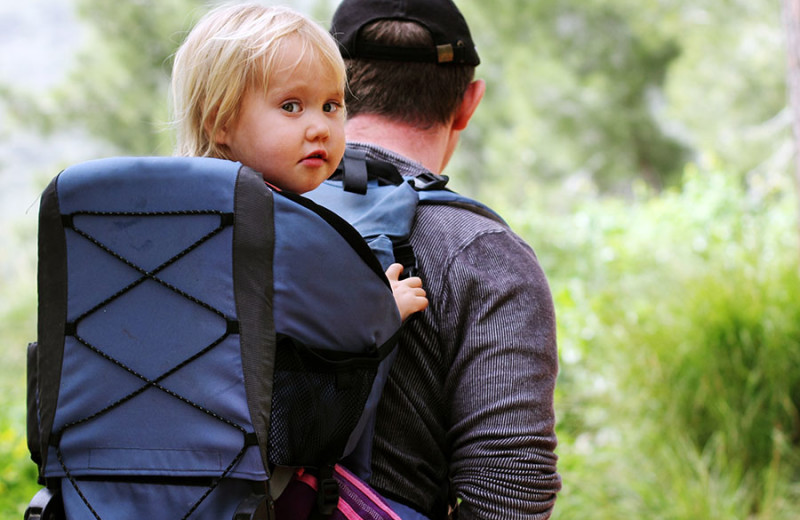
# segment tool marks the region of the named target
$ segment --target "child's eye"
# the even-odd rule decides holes
[[[334,112],[338,111],[341,107],[341,104],[337,102],[328,102],[324,104],[323,105],[323,111],[326,112]]]
[[[288,102],[283,104],[281,108],[286,111],[291,113],[295,113],[300,111],[300,103],[296,102]]]

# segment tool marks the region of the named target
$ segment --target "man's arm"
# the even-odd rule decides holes
[[[550,516],[561,482],[556,470],[553,394],[558,367],[554,307],[546,278],[532,251],[513,234],[498,230],[479,235],[461,250],[449,265],[443,309],[442,337],[453,338],[455,355],[446,387],[450,410],[448,441],[452,451],[451,474],[456,493],[462,499],[460,519],[544,519]]]

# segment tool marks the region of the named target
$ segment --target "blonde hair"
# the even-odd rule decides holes
[[[230,159],[225,148],[215,144],[213,137],[219,129],[235,122],[244,93],[249,88],[269,89],[269,78],[281,50],[285,44],[301,45],[300,62],[309,54],[323,66],[331,68],[344,89],[345,79],[345,66],[335,41],[320,25],[288,7],[270,7],[253,4],[239,4],[218,7],[203,17],[191,31],[176,53],[172,73],[172,108],[177,137],[176,154],[182,156],[204,156]]]

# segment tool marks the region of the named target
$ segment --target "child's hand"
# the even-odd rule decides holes
[[[403,266],[398,263],[394,263],[386,270],[386,275],[390,282],[391,286],[402,320],[404,321],[413,313],[424,310],[428,306],[428,302],[425,291],[422,287],[422,280],[418,277],[410,277],[399,281],[399,277],[403,270]]]

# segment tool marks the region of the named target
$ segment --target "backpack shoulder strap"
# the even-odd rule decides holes
[[[366,152],[358,149],[346,148],[343,158],[332,178],[340,178],[345,191],[353,193],[366,194],[369,180],[377,181],[379,185],[391,185],[398,186],[404,182],[403,178],[391,163],[366,158]]]
[[[367,242],[385,270],[392,263],[398,261],[404,265],[404,274],[409,274],[414,265],[406,246],[419,199],[418,193],[412,184],[402,177],[392,164],[368,159],[356,150],[348,149],[342,162],[332,177],[316,189],[304,196],[336,213],[354,227]]]
[[[442,186],[441,188],[431,189],[424,189],[419,192],[419,203],[427,205],[447,205],[457,207],[471,211],[504,224],[506,224],[505,220],[496,212],[492,208],[476,200],[446,188]]]
[[[337,213],[353,226],[366,240],[385,269],[393,262],[400,262],[404,267],[404,275],[413,275],[416,269],[416,258],[409,241],[413,221],[419,204],[431,205],[436,204],[460,207],[505,224],[504,220],[488,206],[447,188],[449,177],[429,172],[414,176],[402,176],[393,164],[384,161],[369,159],[363,150],[347,148],[342,161],[333,176],[318,188],[306,194],[308,198]]]

